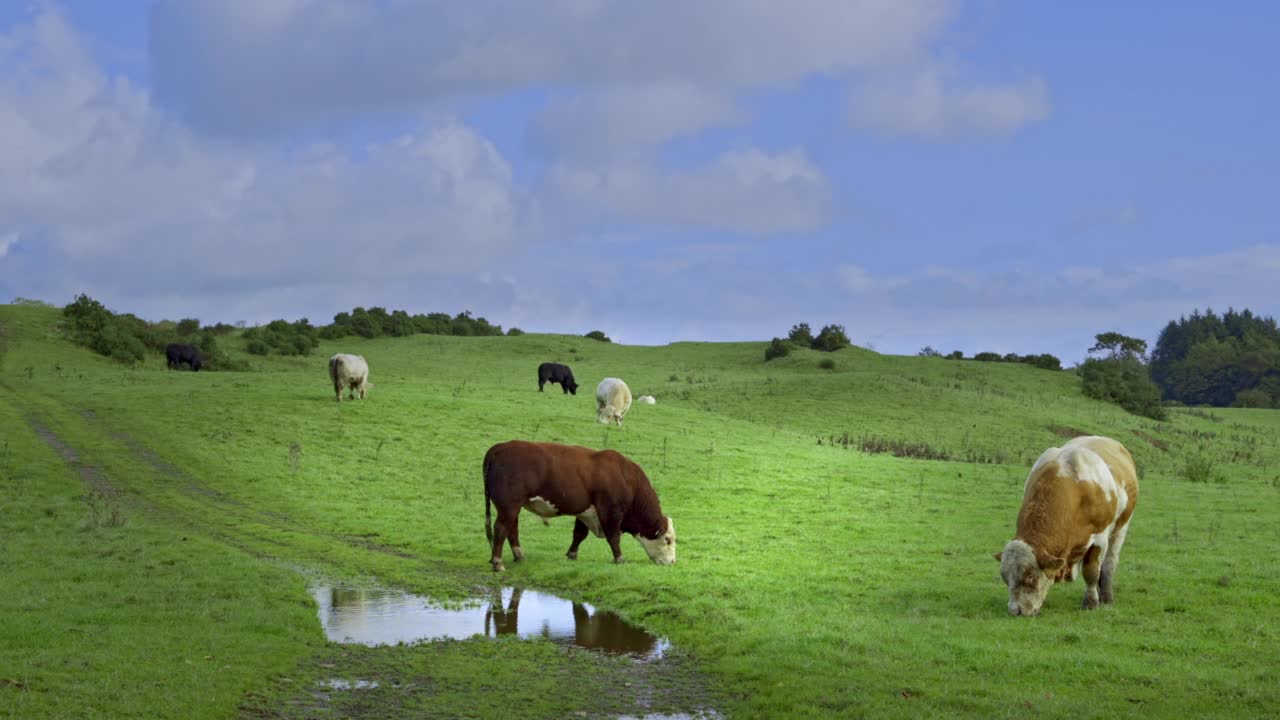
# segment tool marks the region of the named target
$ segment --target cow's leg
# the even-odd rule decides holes
[[[513,556],[514,562],[520,562],[524,560],[524,554],[521,548],[518,533],[519,512],[517,511],[511,521],[508,538],[508,540]]]
[[[606,518],[601,517],[601,523],[604,529],[606,538],[613,553],[615,563],[623,563],[623,558],[620,544],[622,515],[619,513],[610,513],[610,517]]]
[[[576,519],[573,531],[573,537],[571,545],[566,554],[567,559],[576,560],[580,544],[589,536],[589,530],[586,524],[580,519]]]
[[[1113,576],[1118,563],[1119,555],[1127,534],[1127,524],[1117,529],[1113,534],[1101,565],[1099,598],[1101,603],[1108,604],[1114,600],[1113,586]]]
[[[539,392],[544,392],[544,386],[547,381],[540,377],[538,383],[538,388]]]
[[[367,390],[367,383],[363,380],[361,380],[358,385],[359,398],[363,400],[365,398]]]
[[[517,505],[513,512],[500,508],[493,529],[493,540],[492,553],[490,562],[495,572],[506,570],[502,560],[502,549],[507,540],[510,529],[514,527],[520,509]]]
[[[1082,561],[1082,573],[1085,581],[1086,587],[1082,605],[1084,609],[1096,609],[1099,604],[1099,589],[1100,571],[1102,558],[1106,551],[1106,546],[1095,544],[1087,550]]]
[[[562,394],[568,394],[569,392],[568,384],[563,381],[560,383],[562,387]]]
[[[341,402],[342,386],[341,382],[335,378],[334,383],[334,388],[337,402]]]

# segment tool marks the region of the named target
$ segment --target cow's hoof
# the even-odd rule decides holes
[[[499,561],[491,561],[492,566],[494,572],[501,572],[505,571],[505,567],[502,561],[498,560]]]
[[[1114,599],[1114,594],[1110,591],[1101,591],[1099,597],[1100,602],[1103,604],[1111,604]]]
[[[613,562],[616,564],[621,564],[624,562],[624,558],[622,556],[618,556],[614,558]]]
[[[521,548],[517,547],[512,548],[515,563],[516,562],[520,562],[524,560],[524,554]]]
[[[1092,610],[1099,607],[1099,601],[1096,597],[1086,596],[1083,601],[1082,606],[1084,610]]]
[[[566,558],[572,560],[576,560],[578,555],[576,551],[568,551],[565,556]]]

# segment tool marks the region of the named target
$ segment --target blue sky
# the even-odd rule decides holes
[[[843,324],[855,343],[907,355],[928,344],[943,351],[1050,352],[1076,362],[1098,332],[1117,330],[1153,341],[1166,321],[1206,306],[1278,314],[1280,251],[1274,195],[1280,101],[1268,72],[1280,64],[1273,37],[1280,5],[1244,1],[1217,9],[1196,3],[1082,3],[704,0],[700,2],[357,0],[68,1],[0,4],[0,295],[68,303],[80,291],[141,317],[253,322],[306,316],[319,323],[356,305],[477,314],[531,331],[580,333],[597,328],[626,343],[770,338],[798,322]]]

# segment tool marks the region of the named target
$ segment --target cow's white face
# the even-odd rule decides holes
[[[606,405],[598,411],[598,422],[602,424],[608,424],[615,421],[617,425],[621,426],[622,415],[613,405]]]
[[[665,531],[656,538],[651,540],[640,535],[635,536],[650,558],[656,563],[662,565],[674,564],[676,560],[676,538],[673,520],[669,517],[665,517],[666,525]]]
[[[1053,583],[1053,574],[1047,574],[1038,561],[1032,547],[1022,540],[1014,539],[1007,544],[1002,552],[996,556],[1000,563],[1000,572],[1009,589],[1008,611],[1012,615],[1037,615]]]

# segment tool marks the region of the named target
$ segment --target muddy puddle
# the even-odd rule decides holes
[[[382,588],[363,588],[320,582],[310,588],[317,603],[320,620],[329,641],[373,646],[443,639],[465,640],[477,636],[515,635],[524,638],[540,638],[613,654],[626,654],[645,659],[659,659],[669,646],[668,642],[626,622],[613,613],[537,591],[507,587],[462,608],[445,607],[426,597]]]

